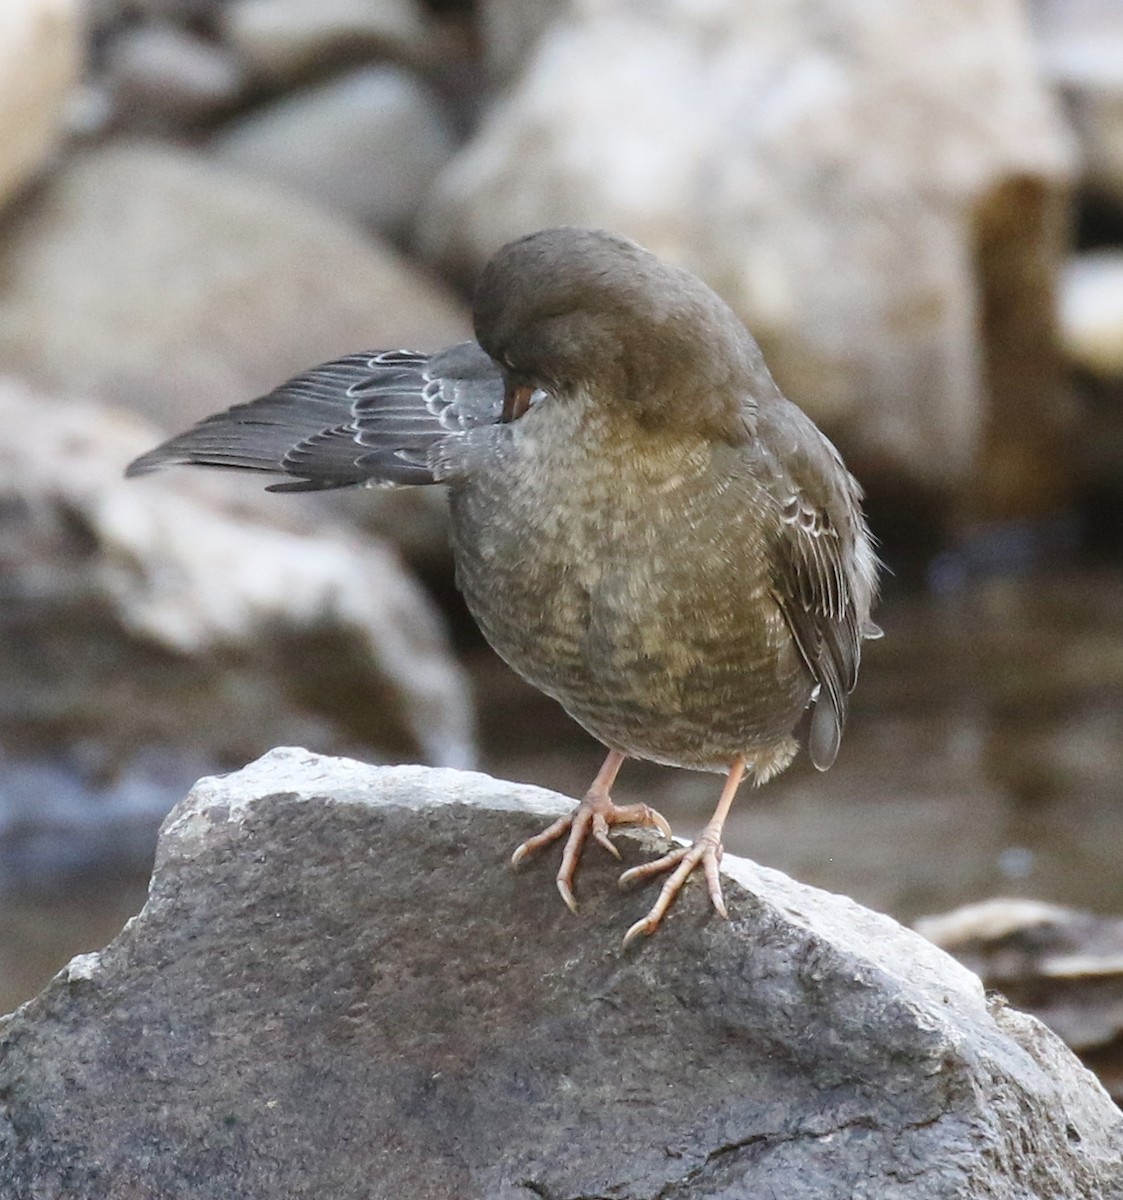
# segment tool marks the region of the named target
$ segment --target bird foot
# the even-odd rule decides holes
[[[570,911],[578,912],[573,887],[577,866],[589,835],[618,860],[621,855],[608,836],[611,825],[631,824],[653,827],[665,836],[671,836],[670,826],[661,814],[646,804],[615,805],[606,791],[591,789],[569,816],[560,818],[539,834],[523,842],[514,852],[511,860],[512,866],[518,866],[526,857],[568,833],[556,882],[558,890]]]
[[[622,888],[668,871],[672,872],[664,883],[655,903],[646,915],[630,927],[624,936],[623,945],[627,946],[641,934],[650,935],[657,929],[670,906],[688,878],[700,864],[703,869],[712,905],[721,917],[728,918],[720,883],[719,867],[723,852],[719,834],[707,829],[690,846],[677,849],[661,857],[626,871],[621,876],[619,882]]]

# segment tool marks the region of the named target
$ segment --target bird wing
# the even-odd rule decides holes
[[[808,743],[809,754],[817,769],[826,770],[836,758],[846,718],[848,696],[856,684],[863,639],[881,635],[868,616],[874,596],[876,560],[860,508],[861,488],[844,467],[836,449],[798,409],[790,405],[787,425],[790,439],[785,452],[769,459],[774,473],[773,495],[778,517],[771,555],[774,594],[802,658],[818,685]]]
[[[479,425],[496,424],[502,412],[503,384],[499,368],[475,342],[466,342],[429,356],[404,350],[356,353],[301,373],[265,396],[209,417],[133,461],[125,473],[131,477],[177,463],[262,471],[294,477],[268,487],[272,491],[305,491],[360,486],[437,483],[431,464],[432,456],[441,443]]]

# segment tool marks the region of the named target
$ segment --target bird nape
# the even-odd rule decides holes
[[[352,354],[299,375],[267,395],[210,417],[139,458],[127,470],[132,476],[175,463],[255,470],[281,477],[269,490],[316,490],[360,486],[445,485],[458,585],[488,642],[514,670],[554,699],[609,750],[604,764],[575,811],[517,847],[513,863],[565,837],[556,887],[574,911],[574,874],[589,836],[618,858],[609,828],[631,822],[671,834],[665,819],[645,804],[616,806],[609,792],[627,757],[724,774],[725,783],[714,815],[695,842],[623,873],[622,884],[668,875],[652,908],[625,934],[625,943],[656,929],[688,877],[701,865],[714,910],[726,916],[719,875],[723,825],[742,778],[761,783],[787,766],[798,750],[795,730],[809,707],[808,751],[815,766],[825,771],[838,752],[863,640],[880,634],[869,618],[877,587],[877,560],[861,508],[861,490],[830,441],[774,384],[755,341],[727,305],[705,284],[622,237],[587,229],[561,228],[533,233],[500,249],[482,271],[472,307],[476,339],[430,355],[398,350]]]

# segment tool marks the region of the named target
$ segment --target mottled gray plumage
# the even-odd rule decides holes
[[[507,662],[613,751],[670,765],[726,772],[737,762],[760,781],[786,766],[798,748],[793,732],[810,704],[809,753],[817,768],[827,769],[837,754],[864,637],[876,634],[869,618],[876,588],[876,561],[860,507],[861,492],[829,440],[776,388],[753,338],[711,288],[624,239],[600,232],[568,228],[538,232],[504,247],[484,269],[473,307],[477,340],[431,356],[400,351],[352,355],[299,376],[267,396],[210,418],[134,462],[130,475],[175,462],[238,467],[290,475],[276,490],[439,483],[448,485],[458,582],[487,639]]]

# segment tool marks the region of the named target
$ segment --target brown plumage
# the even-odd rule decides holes
[[[743,774],[760,783],[789,764],[798,747],[793,731],[810,704],[809,756],[824,771],[836,757],[864,638],[877,634],[869,619],[876,588],[876,560],[860,507],[861,492],[831,443],[776,387],[751,336],[712,289],[626,240],[602,232],[565,228],[539,232],[503,247],[482,272],[474,307],[477,340],[428,357],[402,352],[358,354],[317,368],[258,400],[216,416],[136,460],[131,475],[176,462],[265,470],[290,476],[282,490],[440,482],[448,486],[458,584],[488,641],[517,672],[549,695],[610,750],[603,769],[573,815],[518,848],[515,861],[562,835],[568,837],[557,885],[571,908],[576,865],[588,834],[615,853],[607,834],[612,823],[667,824],[645,805],[613,806],[608,790],[626,756],[727,774],[717,813],[695,844],[624,874],[627,881],[671,871],[655,906],[626,936],[653,931],[691,870],[702,864],[715,908],[725,914],[718,877],[721,826]]]

